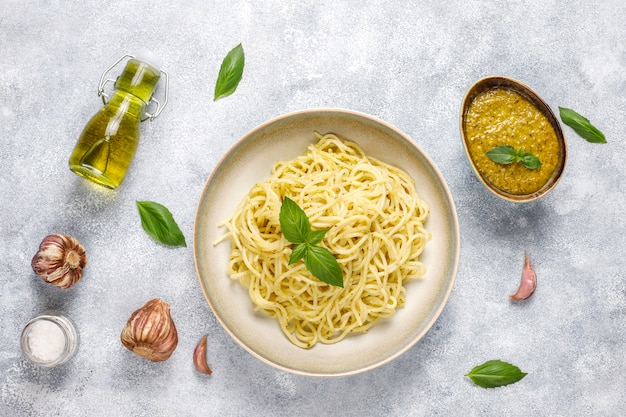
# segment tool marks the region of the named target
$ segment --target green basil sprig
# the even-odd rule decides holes
[[[316,277],[322,281],[334,286],[343,287],[343,279],[340,266],[337,261],[329,250],[323,247],[318,245],[323,239],[328,230],[322,230],[312,231],[309,219],[306,214],[294,201],[285,196],[281,206],[279,217],[282,232],[285,238],[291,243],[297,245],[293,250],[290,256],[289,265],[303,259],[306,268]]]
[[[158,203],[150,201],[138,201],[136,202],[140,216],[143,229],[156,241],[167,246],[179,246],[186,247],[185,237],[174,219],[170,211],[164,206]]]
[[[580,136],[589,142],[594,143],[606,143],[606,139],[603,133],[590,123],[590,121],[578,113],[571,109],[559,107],[560,116],[563,123],[569,126]]]
[[[527,169],[535,169],[541,166],[540,160],[534,155],[525,151],[521,148],[516,151],[511,145],[502,145],[494,148],[485,153],[493,162],[506,165],[515,162],[521,162]]]
[[[493,388],[507,385],[515,383],[519,381],[527,375],[527,373],[522,372],[518,367],[509,363],[498,360],[490,360],[481,365],[474,367],[466,376],[468,377],[477,385],[484,388]]]
[[[214,97],[214,101],[222,97],[226,97],[234,93],[242,77],[244,68],[245,60],[244,52],[241,42],[227,54],[222,63],[215,86]]]

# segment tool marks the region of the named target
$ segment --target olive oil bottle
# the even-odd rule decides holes
[[[107,188],[114,189],[120,186],[137,149],[140,136],[140,123],[145,120],[152,119],[158,115],[167,101],[167,84],[163,106],[153,96],[162,74],[168,75],[160,70],[158,59],[145,51],[141,56],[136,57],[125,55],[102,74],[98,93],[103,97],[104,107],[92,117],[85,127],[69,159],[69,167],[75,173]],[[126,57],[130,58],[126,64],[123,71],[114,84],[114,91],[109,100],[104,92],[104,86],[110,79],[103,81],[107,73]],[[156,101],[157,107],[153,114],[147,113],[148,104]]]

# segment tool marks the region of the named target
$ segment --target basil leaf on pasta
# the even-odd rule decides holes
[[[335,286],[343,287],[343,277],[338,263],[330,251],[322,247],[316,245],[323,240],[327,230],[322,230],[312,231],[309,219],[304,211],[292,200],[288,197],[284,197],[280,210],[279,217],[282,232],[284,236],[289,242],[297,245],[292,251],[289,261],[289,265],[303,259],[306,267],[313,275],[322,281]]]
[[[315,245],[321,242],[323,239],[328,230],[327,229],[323,229],[323,230],[312,231],[308,234],[307,239],[308,243]]]
[[[322,281],[334,286],[343,287],[343,280],[340,266],[328,249],[320,246],[309,246],[304,256],[304,261],[305,265],[310,272]]]
[[[308,249],[306,241],[305,243],[301,243],[294,248],[290,256],[289,263],[289,265],[293,264],[303,259]]]
[[[279,217],[282,233],[289,242],[296,244],[302,243],[306,241],[311,229],[310,223],[304,211],[292,200],[288,197],[285,197],[281,206]]]

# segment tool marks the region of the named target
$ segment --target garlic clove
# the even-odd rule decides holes
[[[176,327],[170,313],[170,308],[169,304],[157,298],[149,301],[131,315],[121,334],[121,341],[124,346],[138,355],[154,362],[164,361],[170,357],[177,346],[178,340],[178,336]]]
[[[528,298],[532,295],[536,288],[537,284],[536,275],[529,258],[527,252],[525,255],[525,260],[520,284],[516,292],[512,295],[510,295],[510,299],[515,301],[524,300]]]
[[[212,371],[209,367],[206,359],[207,341],[207,335],[205,335],[200,341],[197,345],[194,351],[193,356],[193,361],[196,369],[200,372],[208,375],[212,375]]]
[[[70,288],[82,278],[82,269],[87,265],[87,256],[84,248],[76,239],[69,235],[63,234],[52,234],[45,237],[40,244],[38,251],[32,259],[31,264],[33,271],[45,281],[60,288],[65,289]]]

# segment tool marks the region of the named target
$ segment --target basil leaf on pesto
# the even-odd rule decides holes
[[[234,93],[242,77],[245,63],[245,59],[243,47],[240,43],[228,53],[226,57],[223,59],[215,86],[214,97],[214,101],[222,97],[226,97]]]
[[[539,159],[534,155],[530,153],[525,152],[521,149],[520,149],[517,156],[518,160],[527,168],[533,170],[531,169],[536,169],[540,167],[541,163]]]
[[[589,120],[573,110],[566,108],[559,107],[560,116],[563,123],[570,127],[581,137],[591,143],[606,143],[606,139],[604,134],[601,131],[591,124]]]
[[[514,162],[516,157],[516,151],[512,146],[508,145],[504,145],[490,149],[486,154],[491,160],[497,163],[506,165],[510,164]]]
[[[150,201],[136,201],[141,220],[142,226],[146,233],[156,241],[167,246],[179,246],[186,247],[185,237],[174,219],[170,211],[164,206],[158,203]]]
[[[521,162],[527,169],[535,169],[541,166],[540,160],[534,155],[525,151],[521,148],[516,151],[511,145],[504,145],[495,147],[485,153],[493,161],[499,164],[507,165],[516,162]]]

